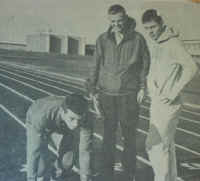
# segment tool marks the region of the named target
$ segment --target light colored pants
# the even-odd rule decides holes
[[[178,123],[178,118],[180,114],[181,108],[181,104],[180,99],[177,99],[174,103],[170,105],[164,104],[156,98],[153,98],[152,101],[150,111],[150,126],[149,131],[146,142],[146,148],[149,158],[150,161],[152,165],[155,177],[154,181],[176,181],[177,177],[177,174],[176,157],[174,139],[177,125]]]

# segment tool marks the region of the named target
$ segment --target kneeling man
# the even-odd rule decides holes
[[[32,104],[28,110],[26,119],[27,135],[27,165],[28,163],[27,181],[36,181],[40,179],[43,180],[47,176],[50,171],[51,164],[49,164],[48,144],[49,144],[57,149],[58,155],[56,161],[54,165],[57,170],[68,172],[70,172],[72,168],[74,160],[74,156],[75,146],[78,140],[74,138],[74,132],[76,128],[80,127],[79,159],[80,165],[80,171],[81,181],[89,181],[91,173],[90,166],[90,161],[92,138],[92,125],[88,118],[88,102],[82,95],[74,94],[65,97],[57,96],[50,96],[37,100]],[[60,135],[61,139],[54,139],[59,137],[57,136]]]

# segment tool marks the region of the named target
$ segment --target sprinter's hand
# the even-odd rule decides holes
[[[144,99],[144,95],[145,95],[144,89],[140,89],[137,95],[137,101],[139,104],[142,103],[143,99]]]

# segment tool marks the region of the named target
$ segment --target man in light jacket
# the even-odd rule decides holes
[[[197,71],[197,67],[192,58],[186,51],[181,43],[178,39],[178,35],[172,28],[168,28],[164,23],[162,17],[158,15],[156,10],[151,9],[144,12],[142,19],[142,22],[146,31],[152,40],[152,49],[150,49],[151,59],[151,64],[147,82],[150,96],[151,97],[150,118],[150,124],[149,133],[146,142],[146,147],[155,175],[155,181],[176,181],[177,176],[176,160],[174,138],[181,109],[181,103],[180,94],[187,83],[191,81]]]
[[[150,57],[148,49],[145,40],[141,34],[135,31],[135,27],[136,25],[135,20],[127,15],[125,9],[120,5],[113,5],[108,10],[108,18],[110,22],[110,25],[107,31],[101,34],[98,38],[96,44],[96,64],[94,73],[91,77],[91,85],[93,93],[98,90],[99,96],[99,101],[104,118],[103,154],[104,158],[103,163],[103,176],[102,180],[107,181],[114,181],[114,176],[113,167],[114,167],[115,135],[119,122],[122,129],[122,133],[124,138],[124,147],[122,163],[124,169],[123,176],[123,181],[132,181],[135,175],[136,163],[136,131],[139,113],[139,104],[143,99],[146,82],[146,77],[148,73]]]

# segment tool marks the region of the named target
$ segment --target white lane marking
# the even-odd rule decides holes
[[[200,137],[200,134],[199,134],[195,132],[190,131],[185,129],[183,129],[179,127],[176,128],[176,129],[187,134],[189,134],[196,137]],[[141,118],[145,120],[149,121],[149,118],[145,116],[141,115],[139,115],[139,118]]]
[[[147,135],[149,133],[144,130],[138,128],[137,131],[143,134]]]
[[[64,89],[59,88],[55,86],[53,86],[49,84],[44,83],[40,81],[36,81],[36,80],[25,77],[14,73],[3,70],[4,71],[14,75],[16,75],[20,77],[25,78],[25,79],[34,81],[47,86],[52,87],[56,89],[60,90],[64,92],[72,94],[71,93],[73,92],[69,91],[68,91]],[[192,119],[186,118],[182,116],[180,118],[181,120],[191,122],[191,123],[200,124],[200,121],[196,121]],[[185,130],[186,129],[182,129],[180,128],[181,131],[185,131],[184,130],[187,132],[185,133],[189,133],[189,132],[193,135],[198,135],[199,137],[199,135],[190,131]],[[69,85],[74,88],[76,88],[80,90],[84,90],[85,89],[81,88],[75,86]],[[141,107],[148,110],[149,108],[149,107],[142,105]],[[186,110],[183,109],[183,111],[191,113],[196,113],[194,112],[193,112]],[[47,78],[45,79],[53,82],[57,82],[50,79]],[[62,84],[64,85],[68,85],[70,84]],[[24,73],[29,74],[31,73],[27,73],[26,72]],[[35,75],[33,76],[37,76],[39,75]],[[17,71],[19,71],[18,69]],[[196,114],[198,114],[197,112]]]
[[[68,83],[65,83],[59,80],[58,81],[54,80],[51,79],[38,74],[36,75],[32,70],[32,73],[30,73],[24,70],[25,69],[22,69],[18,70],[20,69],[15,69],[16,72],[25,74],[33,76],[36,78],[41,78],[41,79],[50,81],[55,83],[59,83],[60,85],[69,86],[70,84],[70,87],[75,88],[80,90],[85,91],[85,89],[78,86],[75,86]],[[4,68],[5,66],[2,66],[1,65],[1,70],[9,72],[7,73],[11,73],[11,72],[13,73],[11,70],[7,71],[9,70],[5,70],[5,68]],[[10,66],[6,66],[6,69],[7,68]],[[13,67],[12,65],[11,67]],[[19,75],[18,73],[17,75]],[[67,82],[67,79],[66,80]]]
[[[5,107],[1,104],[0,103],[0,108],[11,117],[24,128],[26,129],[26,125],[22,122],[24,121],[22,121],[16,116],[12,113]],[[48,147],[50,150],[51,151],[57,156],[58,156],[58,152],[52,147],[48,145]],[[79,171],[80,170],[76,167],[73,167],[73,170],[78,173]]]
[[[187,107],[194,108],[195,109],[199,109],[200,112],[200,105],[196,104],[188,103],[186,102],[182,104],[184,105],[182,106]],[[200,115],[200,113],[191,111],[188,110],[190,112],[190,113]],[[151,103],[151,100],[150,102],[147,98],[145,102],[149,104]],[[185,109],[187,110],[186,108]]]
[[[186,121],[197,124],[200,124],[200,121],[198,121],[191,119],[181,116],[180,115],[180,119],[184,121]],[[149,110],[149,107],[142,105],[141,104],[141,108],[143,108]],[[186,112],[192,113],[190,112],[192,111],[185,110],[184,109],[181,111]]]
[[[17,95],[24,98],[29,101],[31,102],[35,101],[33,99],[29,98],[26,96],[18,92],[11,88],[9,88],[9,87],[2,84],[1,84],[3,87],[11,91]],[[20,124],[24,127],[25,127],[25,124],[18,119],[15,115],[12,115],[13,118]],[[147,162],[149,161],[145,159],[139,156],[138,155],[138,160],[143,161],[143,162],[147,164],[146,162]],[[93,135],[101,140],[103,139],[101,135],[94,133],[95,134]],[[122,149],[124,148],[119,145],[117,145],[117,149],[120,149],[122,152]],[[6,111],[6,107],[5,109],[1,104],[0,106],[1,108]]]
[[[193,120],[188,118],[186,118],[182,116],[180,116],[180,118],[181,120],[191,122],[191,123],[200,124],[200,121]]]
[[[6,62],[0,62],[0,64],[3,64],[5,66],[18,67],[23,71],[27,73],[28,72],[26,72],[28,70],[29,71],[33,71],[33,72],[35,71],[29,68],[24,67],[24,66],[9,64]],[[72,76],[61,74],[57,74],[60,75],[66,78],[66,79],[69,78],[73,81],[74,79],[75,81],[78,80],[82,82],[85,82],[85,79],[77,78]],[[194,108],[200,109],[200,105],[188,103],[185,103],[182,105]],[[38,72],[46,74],[51,77],[50,75],[53,74],[51,75],[56,75],[56,73],[45,71],[34,70],[36,71],[34,72]],[[198,115],[200,115],[200,113],[187,110],[188,109],[183,109],[183,111],[193,114]],[[77,88],[81,90],[85,90],[83,88],[79,88],[79,87],[74,86],[72,87]],[[150,103],[150,101],[148,100],[145,101],[148,103]],[[70,84],[65,84],[68,85]],[[24,70],[26,69],[26,71]],[[51,81],[53,81],[52,79]]]
[[[39,91],[44,93],[48,95],[55,95],[49,92],[44,90],[31,85],[18,80],[13,78],[11,78],[7,76],[0,73],[0,77],[1,76],[8,79],[15,81],[26,86]]]
[[[33,80],[35,79],[27,78],[25,77],[14,73],[3,70],[4,71],[14,75],[16,75],[20,77],[25,78],[25,79],[34,81],[47,86],[52,87],[58,90],[60,90],[64,92],[72,94],[71,93],[73,92],[69,91],[65,90],[66,89],[59,88],[55,86],[53,86],[49,84],[43,83],[44,82]],[[181,116],[180,118],[182,119],[180,120],[187,121],[197,124],[200,124],[200,121],[196,121],[191,119],[186,118]],[[190,131],[188,131],[184,129],[182,129],[180,128],[179,130],[192,135],[195,136],[195,135],[198,136],[199,136],[199,135]],[[84,89],[75,86],[71,86],[71,85],[69,86],[82,90]],[[145,109],[149,109],[149,107],[142,105],[141,107]],[[57,82],[52,80],[51,79],[45,78],[48,80],[52,81],[53,82]],[[186,111],[191,113],[191,111],[184,110]],[[66,85],[68,84],[64,84],[62,85]],[[36,76],[35,74],[34,76]]]
[[[13,114],[5,107],[1,104],[0,103],[0,108],[11,117],[17,121],[22,127],[26,128],[25,124],[21,121]]]
[[[17,95],[24,98],[25,99],[31,102],[34,102],[32,101],[34,100],[29,97],[20,93],[21,92],[18,92],[15,90],[9,87],[4,84],[0,83],[0,87],[1,86],[12,92]]]
[[[190,131],[177,127],[177,130],[181,131],[187,134],[189,134],[193,136],[199,137],[200,139],[200,134]]]
[[[15,119],[13,120],[16,120],[20,125],[26,129],[26,125],[18,118],[7,109],[7,108],[0,104],[0,108],[5,112],[11,117]],[[138,160],[148,165],[149,166],[151,166],[151,163],[147,160],[142,157],[137,155],[138,156],[136,156]],[[48,145],[48,147],[50,150],[51,151],[57,156],[58,156],[58,153],[55,149]],[[100,135],[96,133],[92,134],[101,140],[103,140],[103,137]],[[122,146],[118,145],[116,145],[116,147],[118,150],[122,151],[125,149]],[[80,174],[80,170],[76,167],[74,165],[73,170],[76,172]]]
[[[65,89],[60,88],[46,83],[39,81],[36,80],[31,78],[28,78],[24,76],[10,72],[9,72],[5,70],[1,70],[3,69],[0,70],[8,73],[9,73],[9,74],[17,76],[27,80],[29,80],[40,84],[43,85],[56,89],[62,91],[66,93],[71,94],[72,92]],[[6,75],[6,76],[10,77],[7,75]]]
[[[183,108],[183,110],[184,112],[193,114],[197,116],[200,116],[200,113],[188,110],[185,108]]]
[[[148,165],[149,166],[151,166],[151,163],[149,161],[142,157],[137,155],[138,156],[136,156],[138,160]],[[102,141],[103,139],[104,138],[100,135],[96,133],[93,133],[93,135]],[[122,151],[125,149],[123,147],[117,144],[116,147],[118,150]]]
[[[188,103],[184,103],[184,107],[185,106],[193,108],[200,109],[200,105]],[[199,112],[199,114],[200,114],[200,113]]]
[[[198,163],[193,162],[189,162],[187,163],[181,163],[181,166],[186,168],[190,170],[200,170],[200,164]]]
[[[194,154],[200,156],[200,153],[197,152],[183,146],[179,145],[176,144],[176,146],[184,150]],[[143,130],[139,129],[141,130],[138,132],[143,132],[143,134],[147,134],[147,132]],[[141,118],[146,119],[148,120],[149,119],[143,116],[140,116]],[[21,95],[17,94],[18,95],[20,96]]]
[[[177,147],[181,149],[191,153],[195,155],[200,156],[200,153],[185,147],[181,145],[175,144],[176,146]]]
[[[16,116],[7,109],[7,108],[0,104],[0,108],[11,117],[15,120],[16,120],[16,122],[20,124],[20,125],[26,129],[26,125]],[[137,159],[141,161],[150,166],[151,166],[150,162],[147,160],[139,156],[137,156]],[[52,152],[58,156],[58,152],[53,148],[50,146],[49,147],[49,148]],[[101,140],[103,140],[103,137],[100,135],[96,133],[93,134],[93,135]],[[121,151],[123,151],[123,147],[119,145],[116,145],[116,148]]]
[[[18,92],[11,88],[10,88],[7,86],[1,85],[5,88],[9,88],[7,89],[9,90],[21,97],[25,98],[25,99],[30,101],[31,102],[35,101],[34,100],[30,98],[28,99],[26,98],[28,97]],[[25,126],[25,124],[20,121],[17,117],[13,115],[12,117],[15,119],[16,119],[17,122],[23,126]],[[94,132],[94,136],[100,139],[101,141],[103,139],[102,136],[95,133]],[[142,159],[144,163],[147,162],[149,162],[143,158],[142,158],[138,156],[138,160],[142,161]],[[119,145],[117,145],[117,149],[121,149],[121,150],[124,148]],[[0,108],[1,106],[3,110],[4,110],[6,109],[2,107],[2,105],[0,105]]]
[[[175,144],[175,146],[188,152],[195,154],[195,155],[200,156],[200,153],[193,150],[185,147],[181,145],[177,144]],[[149,133],[145,131],[140,129],[139,132],[140,132],[146,135]]]
[[[37,70],[38,72],[52,75],[57,76],[63,77],[63,78],[67,79],[71,79],[72,81],[76,80],[77,81],[84,82],[85,80],[81,78],[71,76],[58,73],[53,72],[49,73],[48,71]],[[16,67],[24,68],[25,69],[29,69],[29,70],[31,69],[24,66],[22,66],[15,64],[14,65],[10,63],[10,64],[7,62],[0,62],[0,63],[4,65],[8,65]],[[35,68],[38,68],[36,65]]]

